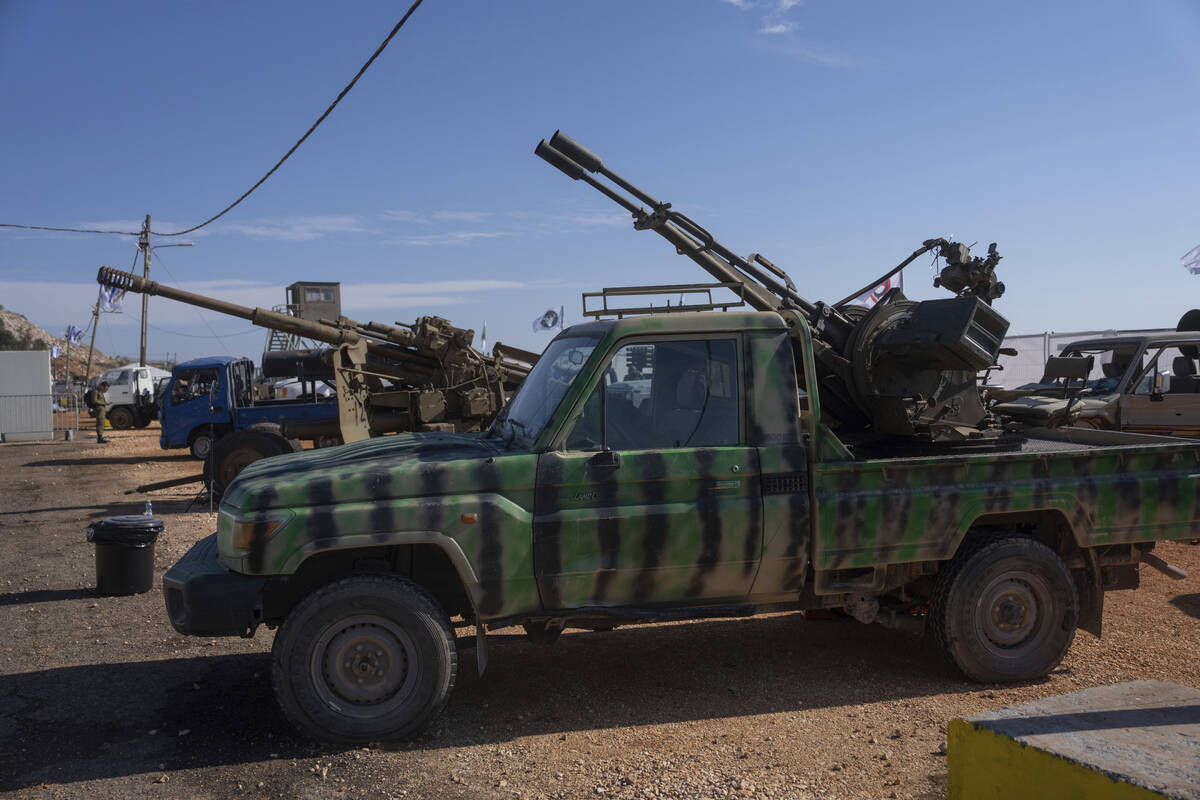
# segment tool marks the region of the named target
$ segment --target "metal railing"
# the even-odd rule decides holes
[[[81,421],[81,398],[73,393],[54,394],[0,395],[0,437],[5,441],[54,437],[58,431],[79,431]]]

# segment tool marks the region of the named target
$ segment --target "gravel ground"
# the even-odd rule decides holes
[[[1108,595],[1103,641],[1081,632],[1062,666],[1045,680],[1014,686],[978,686],[958,678],[921,639],[848,621],[806,621],[796,614],[623,628],[605,633],[569,632],[553,647],[539,647],[514,634],[492,636],[487,674],[478,678],[470,651],[465,652],[455,694],[444,715],[417,742],[347,750],[317,745],[294,733],[275,705],[269,686],[270,631],[249,640],[183,638],[170,629],[158,590],[122,599],[95,596],[93,550],[83,536],[89,521],[142,510],[146,497],[123,494],[138,484],[197,473],[197,461],[157,448],[157,427],[142,431],[114,432],[109,445],[79,442],[0,444],[0,797],[37,798],[477,798],[940,798],[946,793],[945,729],[952,718],[1031,699],[1129,679],[1162,679],[1200,688],[1200,548],[1167,544],[1155,551],[1194,575],[1178,583],[1146,568],[1140,590]],[[170,489],[149,496],[166,525],[156,550],[156,580],[188,547],[215,528],[207,507],[190,506],[192,490]]]

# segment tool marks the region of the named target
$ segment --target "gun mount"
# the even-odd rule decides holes
[[[788,274],[758,253],[740,257],[693,220],[656,199],[604,166],[599,157],[560,131],[539,143],[534,153],[574,180],[584,181],[632,214],[635,230],[653,230],[723,284],[739,284],[742,300],[753,308],[804,319],[812,331],[823,420],[844,436],[863,441],[900,437],[933,444],[977,441],[999,435],[980,395],[976,372],[994,365],[1009,322],[990,306],[1005,290],[994,274],[1000,257],[993,243],[986,257],[972,257],[968,246],[941,238],[929,239],[897,266],[867,286],[831,305],[802,298]],[[945,259],[946,265],[934,283],[954,293],[952,298],[918,302],[907,299],[899,289],[891,289],[872,309],[848,304],[887,279],[920,256],[931,251]]]
[[[526,376],[537,355],[497,344],[490,356],[472,348],[474,331],[455,327],[445,319],[432,316],[419,317],[413,324],[361,323],[345,317],[314,321],[265,309],[248,307],[165,286],[128,272],[102,266],[96,280],[105,286],[166,298],[244,319],[258,326],[286,332],[331,346],[313,351],[281,351],[264,358],[263,373],[276,377],[295,376],[299,371],[309,380],[333,380],[340,409],[337,429],[293,428],[282,433],[293,438],[313,438],[340,435],[344,442],[357,441],[380,433],[437,430],[461,432],[486,428]]]

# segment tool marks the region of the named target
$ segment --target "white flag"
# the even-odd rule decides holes
[[[903,289],[903,271],[893,276],[852,301],[854,304],[872,307],[882,299],[887,292],[894,288]]]
[[[1200,245],[1198,245],[1180,258],[1185,269],[1194,275],[1200,274]]]
[[[116,312],[120,311],[125,292],[115,287],[111,287],[101,286],[98,298],[100,312]]]
[[[532,322],[532,328],[534,332],[539,332],[557,329],[562,330],[564,325],[563,318],[563,307],[560,306],[557,310],[550,308]]]

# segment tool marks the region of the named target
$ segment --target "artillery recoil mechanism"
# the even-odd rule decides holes
[[[301,373],[308,380],[333,380],[339,409],[338,427],[294,427],[281,433],[288,438],[314,439],[338,435],[347,443],[383,433],[417,431],[474,431],[487,426],[526,376],[537,355],[497,343],[490,356],[472,348],[474,333],[435,316],[420,317],[412,324],[361,323],[345,317],[314,321],[261,308],[251,308],[165,286],[128,272],[102,266],[97,276],[98,283],[123,290],[158,296],[248,320],[258,326],[295,335],[331,346],[308,351],[283,351],[264,354],[262,368],[266,377],[294,377]]]
[[[599,157],[560,131],[538,144],[535,153],[572,179],[586,182],[633,215],[635,229],[656,232],[726,286],[736,284],[743,301],[758,311],[776,311],[788,319],[803,318],[812,332],[823,421],[835,428],[844,440],[885,447],[888,440],[943,445],[995,442],[1003,433],[985,407],[978,387],[977,372],[994,366],[1009,322],[991,306],[1005,291],[994,272],[1001,257],[992,243],[985,257],[972,256],[967,245],[941,238],[928,239],[890,272],[832,305],[803,298],[786,272],[759,254],[740,256],[715,239],[708,230],[605,167]],[[915,302],[893,287],[870,309],[850,302],[895,274],[921,255],[932,252],[946,261],[934,284],[954,293],[955,297]]]

